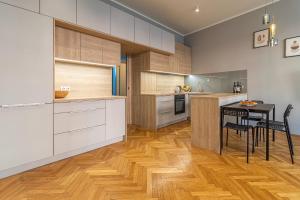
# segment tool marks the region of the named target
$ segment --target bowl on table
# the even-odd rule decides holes
[[[55,91],[55,98],[60,99],[61,98],[65,98],[69,93],[69,91],[65,91],[57,90],[59,91]]]
[[[240,105],[249,107],[254,106],[258,105],[257,104],[257,102],[253,101],[245,100],[247,101],[242,101],[241,100]]]

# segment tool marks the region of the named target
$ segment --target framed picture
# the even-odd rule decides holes
[[[285,39],[285,57],[291,57],[300,56],[300,36],[296,36],[298,37],[289,38]]]
[[[253,47],[256,48],[264,47],[269,46],[270,29],[265,29],[263,30],[257,31],[253,33],[254,40]]]

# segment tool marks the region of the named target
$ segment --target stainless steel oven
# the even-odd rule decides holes
[[[179,95],[175,95],[174,99],[175,107],[175,115],[176,115],[180,114],[185,113],[185,94],[181,94]]]

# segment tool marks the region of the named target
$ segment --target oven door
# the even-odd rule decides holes
[[[185,113],[185,95],[175,95],[175,100],[174,98],[175,106],[175,115],[176,115],[180,114]]]

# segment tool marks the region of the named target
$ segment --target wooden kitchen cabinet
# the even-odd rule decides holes
[[[75,31],[56,26],[55,33],[55,57],[63,59],[75,60],[80,61],[80,33]]]
[[[35,12],[39,12],[39,0],[2,0],[0,1],[11,5],[12,5],[22,8],[30,10]]]
[[[148,52],[138,55],[141,58],[137,59],[140,63],[141,69],[143,71],[163,72],[169,72],[170,65],[169,60],[170,62],[169,56],[153,52]]]
[[[115,65],[119,65],[121,62],[121,47],[120,43],[115,42],[107,40],[102,40],[102,52],[103,50],[102,62],[105,64]]]
[[[110,6],[107,4],[101,1],[97,0],[77,0],[77,24],[103,33],[110,34],[110,19],[111,21],[110,14]]]
[[[81,61],[91,62],[96,63],[103,63],[102,55],[103,55],[102,41],[104,41],[100,38],[96,37],[85,34],[81,34],[81,47],[80,45],[81,51]]]
[[[174,55],[170,57],[171,61],[173,61],[172,64],[171,68],[175,71],[174,72],[182,74],[190,74],[191,72],[191,48],[179,43],[177,43],[176,46],[175,55]]]
[[[77,0],[40,0],[40,13],[46,15],[65,21],[70,22],[75,24],[76,23],[77,13],[76,15]]]

